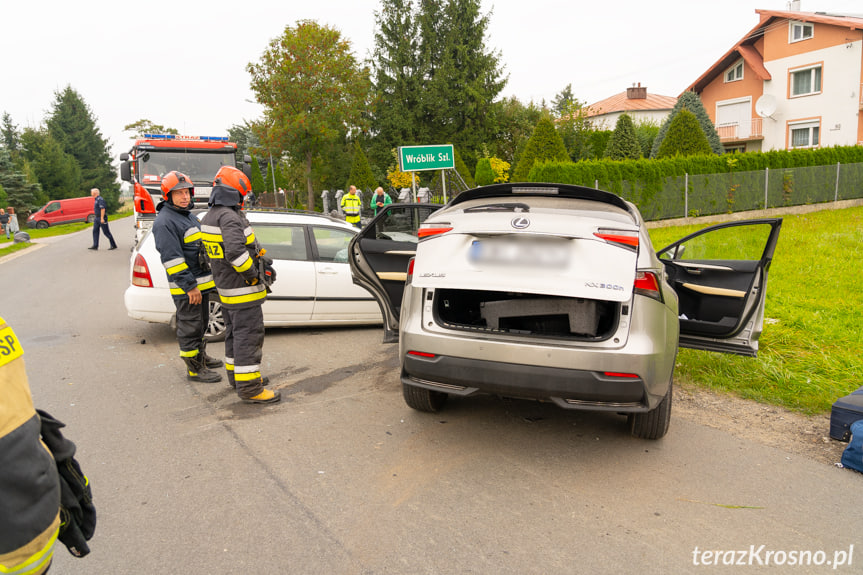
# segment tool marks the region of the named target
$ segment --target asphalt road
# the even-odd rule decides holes
[[[137,322],[126,317],[122,296],[127,283],[132,230],[129,219],[110,222],[120,250],[89,252],[90,231],[67,236],[0,261],[0,313],[21,337],[35,403],[67,424],[66,434],[78,444],[78,457],[90,479],[99,516],[90,556],[77,560],[58,544],[52,574],[228,574],[491,573],[498,574],[763,572],[776,573],[863,573],[863,517],[859,505],[863,476],[735,437],[674,416],[668,436],[656,443],[630,438],[620,415],[566,412],[553,406],[488,397],[453,401],[435,416],[412,411],[402,401],[395,345],[382,345],[380,328],[267,330],[263,368],[284,396],[281,404],[264,407],[241,404],[225,384],[187,383],[172,332],[167,327]],[[208,351],[221,356],[219,344]]]

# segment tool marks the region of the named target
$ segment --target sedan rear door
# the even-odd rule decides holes
[[[756,357],[758,348],[758,340],[762,331],[768,270],[772,261],[780,230],[782,218],[730,222],[709,227],[694,233],[658,251],[658,255],[665,268],[668,281],[679,297],[680,347],[737,354]]]

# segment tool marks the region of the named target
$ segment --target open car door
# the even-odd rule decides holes
[[[435,204],[410,204],[400,203],[385,206],[371,222],[352,239],[348,249],[350,266],[353,282],[367,289],[378,301],[384,321],[384,343],[398,342],[398,322],[409,262],[415,256],[420,224],[442,206]]]
[[[668,280],[679,297],[680,347],[737,354],[755,357],[762,328],[768,270],[772,260],[782,222],[781,218],[729,222],[709,227],[692,234],[656,252],[665,268]]]

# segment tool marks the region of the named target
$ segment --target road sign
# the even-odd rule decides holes
[[[447,169],[454,169],[454,160],[453,145],[427,145],[425,146],[409,146],[399,147],[399,159],[400,167],[403,172],[428,170]]]

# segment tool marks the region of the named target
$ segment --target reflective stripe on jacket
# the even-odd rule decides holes
[[[209,259],[215,284],[223,305],[238,308],[248,307],[262,304],[266,297],[266,287],[262,282],[252,285],[247,284],[258,278],[257,255],[260,249],[251,226],[237,206],[213,205],[203,219],[201,229],[203,242]]]
[[[342,210],[346,215],[346,221],[350,223],[355,223],[360,221],[361,201],[357,195],[345,194],[342,198],[340,204]]]
[[[40,439],[41,422],[34,408],[27,380],[22,349],[12,329],[0,317],[0,425],[0,517],[0,574],[40,574],[45,572],[51,561],[60,523],[60,487],[56,464],[53,456]]]
[[[168,277],[170,292],[175,299],[184,299],[187,293],[197,287],[203,292],[215,288],[212,274],[201,269],[199,257],[201,243],[200,221],[188,210],[182,209],[164,201],[157,206],[158,214],[154,222],[152,231],[161,260]]]

